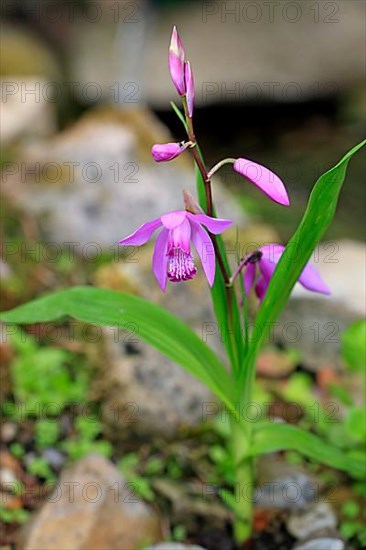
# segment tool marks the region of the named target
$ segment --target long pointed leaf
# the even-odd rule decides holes
[[[247,456],[253,456],[285,450],[295,450],[309,458],[327,465],[347,472],[354,477],[361,478],[366,477],[366,469],[365,462],[355,458],[325,442],[317,436],[293,425],[268,422],[257,423],[253,428],[253,440]]]
[[[184,323],[163,309],[140,298],[111,290],[97,288],[91,287],[75,287],[45,296],[1,314],[1,320],[10,323],[22,324],[52,321],[64,316],[70,316],[81,321],[98,324],[104,326],[123,328],[128,323],[135,323],[138,330],[137,336],[153,346],[166,356],[183,367],[207,386],[231,409],[234,409],[230,399],[231,394],[231,381],[224,367],[210,348],[202,342],[198,336]]]

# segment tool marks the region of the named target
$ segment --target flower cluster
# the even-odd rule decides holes
[[[146,243],[157,229],[161,228],[157,238],[153,256],[152,268],[159,285],[164,293],[167,281],[176,282],[191,280],[198,272],[191,251],[192,242],[202,263],[203,270],[211,287],[214,283],[216,264],[215,250],[212,235],[218,235],[232,225],[232,221],[214,218],[203,213],[198,206],[191,207],[186,205],[186,210],[171,212],[144,224],[133,233],[120,241],[120,245],[132,245],[139,246]],[[290,203],[285,186],[278,176],[266,167],[245,158],[229,158],[221,161],[205,174],[204,180],[209,184],[212,176],[225,164],[232,164],[234,170],[258,188],[274,202],[288,207]],[[169,71],[176,90],[182,99],[187,125],[192,127],[192,120],[194,105],[194,81],[190,63],[186,59],[185,49],[176,28],[174,26],[169,49]],[[259,249],[257,262],[243,263],[244,279],[244,287],[247,294],[254,288],[258,298],[262,300],[277,263],[284,250],[284,246],[273,244]],[[194,133],[189,134],[189,141],[154,144],[151,151],[153,159],[157,162],[167,162],[179,157],[185,150],[195,148]],[[328,289],[313,266],[308,263],[298,281],[306,288],[313,291],[328,294]],[[271,261],[269,257],[270,249],[275,254]],[[259,279],[255,278],[259,270]]]

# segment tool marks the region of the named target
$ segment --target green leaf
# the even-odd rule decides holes
[[[0,315],[2,320],[9,323],[22,324],[51,321],[67,316],[89,323],[96,323],[104,326],[124,328],[127,324],[136,328],[136,335],[153,346],[170,359],[177,363],[199,379],[219,397],[227,405],[230,410],[234,408],[230,399],[232,393],[231,382],[225,368],[210,348],[202,342],[198,336],[184,323],[165,310],[138,297],[110,290],[87,286],[73,288],[48,295],[16,308]]]
[[[351,440],[361,443],[363,442],[366,443],[366,409],[363,407],[354,407],[349,410],[346,415],[344,422],[344,427],[348,433]]]
[[[186,130],[187,132],[187,124],[186,122],[183,114],[173,101],[171,101],[170,104],[175,113],[179,119],[182,123]]]
[[[353,477],[358,478],[362,478],[366,477],[366,470],[364,460],[355,458],[335,447],[325,442],[319,437],[296,426],[284,423],[263,422],[256,424],[253,428],[253,441],[247,456],[255,456],[285,450],[295,450],[308,458],[327,465],[347,472]]]
[[[260,347],[269,333],[271,327],[282,311],[294,286],[302,272],[317,244],[325,233],[333,218],[336,210],[338,199],[345,177],[348,164],[353,155],[366,144],[366,139],[349,151],[337,164],[318,179],[311,193],[307,208],[298,229],[288,243],[285,251],[282,255],[269,284],[266,294],[255,321],[256,333],[260,335],[251,345],[248,361],[248,366],[253,365],[257,354]],[[294,249],[297,253],[294,259]],[[255,369],[250,368],[251,373]]]

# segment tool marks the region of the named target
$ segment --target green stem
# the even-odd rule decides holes
[[[229,331],[230,344],[232,355],[232,360],[234,373],[238,373],[240,366],[240,361],[237,343],[235,333],[236,328],[235,326],[233,313],[234,301],[236,301],[236,294],[230,283],[230,273],[225,264],[217,239],[216,235],[210,234],[218,264],[224,280],[226,296],[227,310],[227,316]],[[192,154],[203,179],[205,190],[207,208],[206,209],[207,215],[213,217],[215,213],[212,195],[211,180],[209,176],[198,146],[195,135],[192,118],[189,116],[186,99],[184,96],[182,100],[188,135],[190,142],[195,143],[195,147],[189,148]]]
[[[237,543],[241,544],[249,538],[252,532],[254,487],[253,464],[252,459],[248,458],[243,458],[248,450],[251,440],[251,433],[248,429],[244,430],[242,423],[238,423],[237,419],[232,419],[231,430],[231,444],[235,475],[235,489],[236,517],[234,523],[234,536]]]
[[[251,426],[248,422],[244,422],[239,413],[231,422],[231,448],[235,474],[235,483],[237,510],[234,526],[235,538],[239,544],[250,537],[252,530],[253,498],[253,470],[252,459],[245,458],[251,443]],[[244,366],[241,362],[237,338],[242,338],[235,331],[241,327],[235,327],[234,318],[234,307],[237,307],[236,294],[230,276],[230,269],[225,262],[226,256],[221,251],[215,235],[211,235],[217,259],[225,286],[227,310],[227,320],[229,332],[232,372],[236,386]],[[204,184],[206,200],[206,213],[211,216],[216,215],[212,198],[211,183],[211,175],[224,164],[233,160],[222,161],[208,173],[195,137],[192,119],[189,115],[185,98],[182,98],[188,136],[191,142],[196,143],[196,147],[190,149],[203,180]],[[243,392],[238,392],[238,401],[241,402]]]

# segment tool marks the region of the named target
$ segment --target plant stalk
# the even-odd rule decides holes
[[[251,434],[248,429],[248,426],[243,427],[243,419],[239,422],[234,417],[231,424],[231,446],[235,475],[235,502],[237,507],[236,516],[234,523],[234,537],[237,543],[241,544],[251,536],[252,530],[253,503],[254,489],[253,462],[251,458],[243,458],[249,448],[251,439]]]

